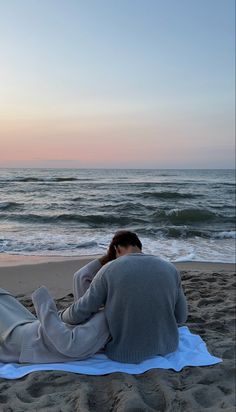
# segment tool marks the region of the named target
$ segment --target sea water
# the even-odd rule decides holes
[[[235,262],[235,170],[144,170],[78,169],[0,169],[0,253],[35,255],[48,255],[75,256],[104,253],[115,231],[122,229],[128,229],[136,232],[142,241],[144,252],[151,253],[176,261],[190,260],[194,261]]]

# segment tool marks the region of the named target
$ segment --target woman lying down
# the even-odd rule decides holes
[[[7,363],[11,362],[26,363],[43,363],[62,362],[76,360],[81,360],[90,357],[103,348],[109,339],[109,333],[103,310],[96,314],[84,324],[76,325],[69,325],[62,322],[58,315],[57,308],[46,287],[42,286],[33,293],[32,298],[37,317],[32,314],[16,299],[11,294],[5,290],[0,288],[0,362]],[[86,292],[93,278],[101,267],[115,257],[108,254],[101,258],[94,260],[75,273],[74,277],[73,286],[74,299],[77,300]]]

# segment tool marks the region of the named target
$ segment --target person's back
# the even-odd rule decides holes
[[[175,351],[178,345],[178,330],[177,323],[185,323],[187,316],[187,309],[186,300],[181,285],[180,277],[176,269],[172,264],[152,255],[146,255],[142,253],[142,243],[134,232],[126,231],[118,231],[113,238],[108,251],[117,258],[106,264],[98,271],[86,293],[77,301],[61,313],[61,317],[64,322],[71,324],[83,323],[87,320],[104,305],[104,311],[111,337],[105,348],[106,353],[110,358],[120,362],[137,363],[156,355],[163,355]]]
[[[185,321],[187,313],[186,302],[181,287],[179,274],[173,265],[157,257],[140,253],[133,253],[119,258],[108,265],[107,269],[104,273],[107,284],[107,301],[105,307],[105,314],[111,334],[111,338],[106,347],[106,353],[111,358],[123,362],[135,363],[155,355],[163,355],[175,351],[178,345],[178,331],[177,322],[181,323]]]

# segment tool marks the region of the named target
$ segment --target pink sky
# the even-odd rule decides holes
[[[145,1],[137,2],[134,13],[133,3],[124,0],[108,2],[106,7],[96,0],[91,8],[88,2],[63,2],[51,1],[29,2],[23,0],[19,2],[2,2],[0,17],[0,167],[80,167],[191,168],[234,168],[235,103],[235,74],[234,70],[235,40],[234,1],[210,0],[203,2],[170,0],[172,4],[150,0],[148,7]]]
[[[212,167],[212,160],[214,160],[214,167],[222,167],[232,167],[233,157],[232,146],[227,139],[222,143],[221,137],[229,125],[220,117],[216,118],[214,123],[209,125],[207,118],[201,118],[188,112],[182,118],[181,114],[170,113],[168,117],[164,111],[158,115],[132,111],[127,115],[123,113],[117,114],[109,112],[107,113],[65,116],[47,118],[46,114],[39,116],[33,114],[28,118],[22,114],[14,117],[10,115],[1,121],[0,152],[0,166],[5,167],[134,167],[201,167],[205,168]]]

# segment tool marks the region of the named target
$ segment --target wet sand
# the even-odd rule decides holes
[[[192,332],[200,334],[207,344],[209,351],[216,356],[223,357],[223,363],[209,367],[188,367],[178,373],[170,370],[155,369],[140,375],[131,375],[119,373],[99,377],[80,375],[63,372],[35,372],[19,380],[11,381],[0,379],[0,411],[6,412],[41,411],[57,412],[62,411],[86,411],[101,412],[114,411],[121,412],[150,411],[205,411],[214,412],[220,410],[231,412],[235,411],[234,345],[235,341],[235,267],[231,264],[224,264],[192,262],[186,262],[175,264],[181,272],[183,284],[188,301],[189,309],[189,316],[187,324]],[[26,306],[33,311],[30,295],[33,290],[44,283],[56,298],[58,309],[63,308],[72,302],[71,288],[73,273],[93,257],[72,258],[44,257],[22,257],[7,255],[0,255],[0,275],[1,287],[8,289]]]

